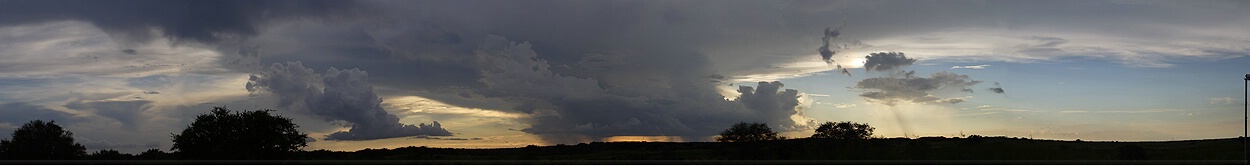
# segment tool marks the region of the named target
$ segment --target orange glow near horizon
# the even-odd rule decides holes
[[[682,137],[676,136],[613,136],[602,139],[607,142],[686,142]]]

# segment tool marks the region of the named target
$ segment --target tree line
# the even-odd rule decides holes
[[[760,141],[783,140],[788,138],[778,136],[777,132],[771,130],[766,123],[754,123],[740,122],[735,124],[731,127],[721,132],[715,139],[718,142],[745,142]],[[872,137],[872,132],[876,129],[867,124],[848,121],[840,122],[827,122],[820,124],[810,138],[839,139],[868,139]]]
[[[137,155],[121,153],[112,149],[104,149],[88,154],[84,146],[74,141],[73,133],[65,129],[54,121],[33,120],[24,124],[13,132],[10,140],[0,140],[0,160],[72,160],[77,159],[100,160],[140,159],[245,160],[285,159],[307,146],[307,134],[298,132],[296,124],[289,118],[271,114],[274,110],[233,111],[223,107],[214,107],[209,113],[198,115],[192,123],[180,133],[172,134],[173,147],[167,152],[157,149],[149,149]],[[763,123],[751,123],[741,122],[733,125],[715,138],[719,142],[743,142],[781,140],[785,140]],[[826,122],[820,125],[810,138],[853,139],[867,139],[871,137],[874,128],[864,124],[845,121],[843,122]]]
[[[54,121],[34,120],[24,124],[12,133],[11,140],[0,140],[0,159],[13,160],[69,160],[80,159],[103,160],[130,159],[189,159],[206,160],[229,159],[235,160],[282,159],[306,146],[307,134],[298,132],[297,127],[290,118],[269,114],[275,110],[234,111],[221,107],[216,107],[208,113],[198,115],[193,123],[180,133],[170,135],[174,144],[169,153],[156,149],[150,149],[137,155],[125,154],[108,148],[87,155],[84,146],[74,141],[73,133],[64,129]]]

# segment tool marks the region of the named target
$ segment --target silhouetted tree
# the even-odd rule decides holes
[[[778,140],[782,139],[764,123],[752,123],[740,122],[735,124],[730,128],[721,132],[719,136],[715,138],[719,142],[743,142],[755,141]]]
[[[12,140],[0,140],[0,155],[7,159],[30,160],[48,160],[79,159],[86,155],[85,147],[75,142],[73,137],[73,133],[66,131],[54,121],[45,122],[41,120],[34,120],[23,125],[12,133]]]
[[[220,107],[215,107],[210,113],[197,116],[195,121],[179,134],[172,135],[174,143],[172,150],[181,157],[192,159],[279,159],[306,146],[307,135],[300,133],[296,130],[297,126],[288,118],[269,114],[272,110],[263,110],[236,112]]]
[[[816,133],[811,136],[813,138],[822,138],[845,139],[867,139],[871,137],[874,128],[865,123],[865,124],[856,123],[848,121],[841,122],[826,122],[822,124],[816,129]]]
[[[154,149],[149,149],[141,153],[137,156],[139,159],[148,160],[164,160],[171,159],[171,154],[169,153],[164,152],[159,149],[152,148]]]
[[[119,151],[118,151],[110,149],[106,150],[101,150],[91,154],[87,157],[88,159],[97,160],[119,160],[130,159],[134,157],[133,155],[120,153]]]

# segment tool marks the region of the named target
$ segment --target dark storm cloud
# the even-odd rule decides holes
[[[144,111],[152,108],[152,101],[142,100],[137,100],[133,101],[76,101],[70,102],[64,105],[66,108],[89,112],[108,118],[113,119],[121,123],[123,128],[131,130],[137,129],[137,125],[141,124],[144,119],[142,116]]]
[[[666,64],[675,62],[629,63],[633,59],[601,61],[597,60],[585,60],[595,65],[580,64],[568,65],[572,68],[591,68],[610,67],[618,70],[591,71],[583,74],[605,79],[581,78],[561,75],[553,72],[548,62],[538,57],[527,42],[515,43],[502,37],[492,36],[487,38],[478,54],[479,63],[492,67],[484,69],[481,81],[486,87],[473,91],[477,94],[492,98],[500,98],[517,103],[513,111],[530,114],[532,126],[521,131],[537,134],[554,143],[567,143],[618,135],[643,135],[702,136],[710,135],[726,125],[741,121],[763,121],[783,130],[791,130],[799,126],[788,117],[798,113],[798,91],[793,89],[781,90],[782,84],[778,82],[762,82],[755,88],[741,87],[742,96],[735,101],[727,101],[713,91],[706,81],[710,74],[685,73],[676,78],[672,75],[635,75],[644,73],[624,73],[629,71],[656,70],[654,64]],[[610,74],[616,77],[602,77]],[[671,66],[658,66],[665,69]]]
[[[965,101],[965,99],[959,98],[943,98],[932,95],[932,92],[942,89],[958,89],[963,90],[970,86],[980,83],[981,81],[972,80],[966,75],[944,72],[935,73],[928,77],[918,77],[914,76],[914,71],[909,71],[902,77],[885,77],[871,78],[859,81],[855,87],[859,89],[870,90],[860,94],[860,96],[865,98],[869,101],[889,105],[894,105],[900,102],[925,103],[957,103]]]
[[[533,125],[524,131],[555,140],[569,140],[560,137],[578,138],[620,135],[659,135],[706,136],[738,121],[758,121],[793,129],[796,124],[789,118],[799,108],[782,108],[759,111],[746,108],[744,103],[725,100],[706,76],[719,74],[729,75],[712,69],[712,54],[705,52],[715,44],[744,36],[738,32],[768,29],[796,30],[785,27],[809,24],[812,20],[762,24],[736,21],[716,21],[711,18],[767,22],[776,21],[784,15],[800,14],[772,8],[753,8],[765,2],[722,3],[626,1],[388,1],[379,3],[394,16],[372,18],[380,21],[356,25],[351,28],[305,26],[255,38],[266,50],[261,62],[303,61],[305,65],[315,68],[340,67],[358,67],[370,71],[370,76],[378,76],[375,85],[406,90],[418,90],[474,98],[504,99],[511,102],[511,111],[529,114],[524,120]],[[811,37],[810,32],[783,36],[773,36],[743,44],[734,48],[772,41],[796,41],[794,38]],[[685,7],[706,5],[747,9],[729,13],[718,10],[689,10]],[[292,42],[316,46],[287,50],[272,45],[285,45]],[[791,60],[786,58],[749,60],[755,63]],[[495,35],[526,41],[517,43]],[[352,52],[343,50],[381,50],[377,51]],[[466,107],[486,108],[478,105],[456,105]],[[743,58],[718,58],[735,60]]]
[[[409,37],[380,35],[369,28],[346,26],[305,24],[293,29],[285,29],[251,39],[260,46],[249,49],[241,49],[239,55],[250,57],[260,57],[256,65],[296,61],[301,61],[304,66],[314,68],[349,67],[369,71],[371,84],[409,90],[429,90],[460,86],[476,86],[479,73],[475,63],[467,62],[472,59],[472,51],[454,51],[460,54],[447,54],[431,52],[441,50],[417,44],[406,46],[400,43],[389,43],[376,37],[403,39]],[[473,40],[467,40],[462,43],[480,43],[480,37]],[[476,48],[476,44],[462,44],[469,48]],[[430,49],[425,51],[413,50],[405,51],[399,49],[423,49]],[[425,59],[419,55],[430,56]]]
[[[256,92],[263,90],[271,92],[279,97],[279,105],[292,110],[310,112],[325,120],[333,122],[339,121],[348,123],[351,128],[347,131],[339,131],[326,136],[324,140],[366,140],[421,135],[448,136],[452,134],[446,130],[436,121],[430,124],[406,125],[400,123],[398,117],[389,113],[380,106],[381,100],[374,91],[373,85],[368,82],[368,73],[357,69],[345,70],[330,68],[323,74],[315,74],[311,68],[305,68],[300,62],[289,62],[285,65],[276,63],[259,73],[252,76],[246,86],[249,91]]]
[[[154,30],[175,41],[194,41],[212,43],[227,39],[258,35],[266,24],[273,20],[304,19],[326,19],[332,17],[343,17],[354,14],[350,11],[359,7],[353,1],[339,0],[319,0],[309,1],[287,0],[267,0],[263,1],[241,0],[202,1],[198,0],[128,0],[106,1],[43,0],[39,1],[0,1],[0,26],[9,26],[30,23],[70,20],[77,20],[91,23],[114,36],[133,41],[145,41],[155,36],[150,32]]]
[[[775,41],[816,41],[809,32],[757,37],[742,32],[778,31],[815,32],[828,25],[814,23],[825,18],[786,20],[781,18],[809,14],[777,8],[756,8],[765,2],[717,3],[694,2],[604,1],[395,1],[373,2],[341,1],[230,1],[199,4],[204,1],[136,1],[75,3],[67,1],[11,2],[0,9],[27,10],[0,12],[0,26],[59,20],[79,20],[95,24],[109,34],[124,39],[143,40],[155,37],[154,30],[167,38],[217,44],[218,52],[228,55],[219,61],[230,70],[256,72],[242,69],[277,62],[299,61],[311,68],[348,67],[368,70],[378,86],[406,90],[423,90],[471,97],[480,96],[513,101],[516,112],[530,113],[534,126],[525,131],[536,134],[608,136],[626,134],[707,136],[734,122],[756,120],[793,129],[796,124],[788,117],[798,112],[788,104],[751,103],[760,110],[748,108],[746,102],[727,101],[704,76],[738,74],[712,68],[715,59],[749,62],[754,65],[787,61],[794,57],[749,59],[722,56],[754,57],[764,51],[725,55],[707,52],[716,48],[745,48]],[[282,70],[271,68],[260,70],[247,89],[271,91],[285,108],[317,114],[326,120],[353,123],[351,132],[361,137],[374,137],[384,131],[402,130],[388,134],[416,131],[403,126],[375,105],[379,99],[372,91],[357,87],[343,87],[343,92],[334,94],[329,81],[332,71],[319,75],[302,67],[283,66]],[[268,26],[282,20],[323,19],[349,16],[362,9],[362,3],[377,3],[375,17],[355,17],[351,22],[321,22],[328,24]],[[495,52],[513,45],[506,40],[480,40],[494,34],[542,44],[538,47]],[[777,48],[807,57],[813,45],[787,44],[797,48]],[[794,91],[777,90],[754,93],[777,93],[781,97],[793,97]],[[333,70],[343,77],[363,75],[352,70]],[[11,6],[56,9],[47,11],[32,11]],[[527,54],[529,62],[504,58]],[[791,99],[761,100],[755,102],[785,103]],[[707,9],[689,10],[694,6],[713,6]],[[232,43],[238,37],[248,41]],[[726,12],[721,8],[742,9]],[[264,30],[275,27],[287,28],[279,30]],[[440,126],[426,125],[440,131]],[[749,42],[723,43],[736,40]]]
[[[886,71],[911,65],[918,60],[915,59],[907,58],[903,52],[879,52],[877,53],[871,53],[867,56],[865,56],[866,60],[864,65],[865,71]]]

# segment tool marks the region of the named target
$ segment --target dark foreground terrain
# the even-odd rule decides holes
[[[941,138],[927,137],[918,139],[903,138],[859,140],[801,139],[774,141],[727,143],[702,142],[686,143],[662,142],[627,142],[597,143],[498,149],[465,149],[410,147],[391,149],[368,149],[351,152],[341,152],[321,150],[301,152],[291,155],[289,160],[247,161],[192,161],[160,159],[140,159],[65,161],[98,164],[120,163],[133,164],[174,164],[193,163],[234,164],[457,164],[924,164],[928,163],[937,164],[1245,164],[1242,140],[1238,138],[1157,142],[1095,142],[1040,140],[998,137],[964,138]],[[44,161],[16,161],[21,162],[48,162]]]

